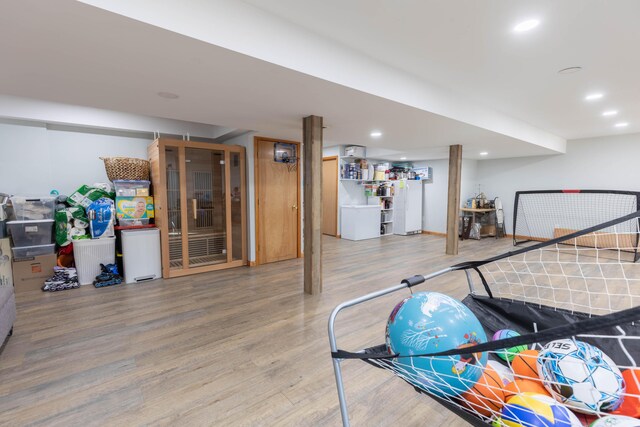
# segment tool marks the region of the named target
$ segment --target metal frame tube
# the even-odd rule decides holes
[[[328,325],[328,333],[331,352],[335,352],[338,350],[335,332],[335,323],[338,313],[344,309],[387,295],[394,292],[408,288],[408,284],[400,284],[353,299],[340,304],[334,308],[329,318]],[[343,425],[343,427],[349,427],[350,425],[347,405],[345,397],[343,380],[342,377],[341,365],[342,360],[334,358],[333,365]],[[450,267],[424,276],[426,281],[450,272],[455,270]]]
[[[475,289],[472,278],[471,273],[469,269],[465,269],[467,270],[464,270],[466,275],[468,284],[470,291],[471,294],[475,294]]]

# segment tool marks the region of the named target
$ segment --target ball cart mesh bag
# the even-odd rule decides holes
[[[640,263],[635,263],[639,240],[640,210],[622,216],[578,231],[564,230],[563,234],[480,261],[464,262],[427,275],[418,275],[402,280],[400,284],[342,303],[332,311],[329,321],[329,338],[343,425],[350,425],[341,364],[361,361],[393,373],[411,389],[437,402],[472,425],[523,426],[640,425]],[[390,294],[397,295],[397,306],[390,306],[386,334],[366,348],[348,350],[339,348],[335,331],[339,313],[357,306],[366,311],[367,304]],[[427,285],[436,278],[461,273],[460,279],[468,284],[470,292],[461,302],[442,294],[431,292]],[[385,331],[384,324],[374,326]]]

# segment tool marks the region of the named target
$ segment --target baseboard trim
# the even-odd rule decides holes
[[[524,241],[541,242],[546,242],[552,239],[546,238],[530,236],[519,235],[515,235],[516,240]],[[514,238],[513,234],[505,234],[505,237],[510,238]]]
[[[340,239],[341,237],[340,233],[339,235],[338,233],[335,237]]]
[[[446,233],[432,231],[426,230],[422,230],[422,234],[432,235],[434,236],[441,237],[445,237],[447,236]]]
[[[248,266],[251,267],[255,267],[257,265],[255,261],[248,261]]]

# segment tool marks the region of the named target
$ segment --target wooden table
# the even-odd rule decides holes
[[[496,229],[497,227],[496,221],[495,208],[464,208],[464,207],[460,209],[461,213],[461,217],[470,216],[468,215],[470,212],[472,218],[470,223],[468,227],[464,227],[464,221],[463,223],[461,240],[468,239],[469,237],[470,231],[474,223],[476,223],[476,215],[484,216],[489,214],[493,228],[493,233],[488,233],[482,234],[482,230],[480,236],[481,237],[497,237]]]

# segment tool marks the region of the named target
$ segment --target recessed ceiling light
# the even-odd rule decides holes
[[[600,99],[604,96],[603,93],[594,93],[590,94],[585,97],[585,100],[590,101]]]
[[[557,72],[560,74],[572,74],[578,72],[582,70],[582,67],[576,66],[572,67],[570,67],[562,69]]]
[[[400,157],[400,160],[405,160],[408,158],[406,157]]]
[[[613,116],[618,114],[618,111],[614,110],[607,110],[609,111],[605,111],[601,114],[604,116]]]
[[[167,99],[175,99],[179,98],[179,95],[169,92],[159,92],[156,94],[160,97]]]
[[[486,152],[480,152],[479,155],[482,156],[486,156],[490,153]]]
[[[382,132],[378,131],[372,131],[370,134],[371,137],[378,137],[382,136]]]
[[[530,19],[525,21],[524,21],[516,25],[513,29],[514,32],[525,32],[533,29],[537,27],[540,23],[540,21],[536,19]]]
[[[620,123],[616,123],[614,126],[619,128],[628,126],[630,124],[627,122],[618,122]]]

